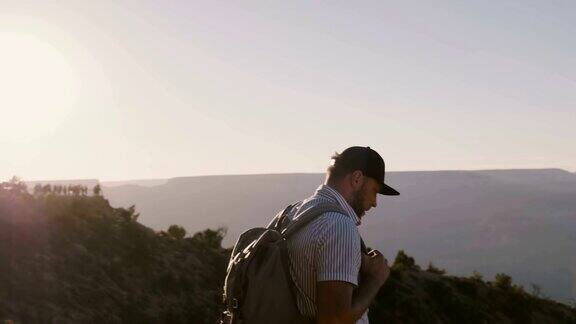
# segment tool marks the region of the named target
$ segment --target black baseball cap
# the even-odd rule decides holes
[[[358,170],[362,171],[364,175],[372,178],[379,182],[381,186],[379,193],[385,195],[395,196],[401,193],[384,183],[385,171],[385,166],[383,158],[374,150],[369,147],[354,146],[346,149],[334,159],[334,165],[337,166],[341,165],[351,170]]]

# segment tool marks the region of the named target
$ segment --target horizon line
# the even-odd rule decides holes
[[[90,178],[92,177],[84,178],[72,178],[64,179],[66,178],[50,179],[33,179],[29,180],[18,176],[23,182],[55,182],[78,181],[97,181],[98,183],[115,182],[138,181],[159,181],[180,178],[207,177],[228,176],[248,176],[265,175],[316,174],[324,174],[326,171],[318,172],[301,172],[295,171],[293,172],[282,172],[260,173],[229,173],[215,174],[193,175],[185,175],[161,177],[145,178],[136,178],[105,180],[99,179],[98,177]],[[541,170],[557,170],[566,172],[572,174],[576,173],[576,171],[572,171],[556,167],[544,167],[542,168],[508,168],[470,169],[453,169],[407,170],[387,171],[387,173],[425,172],[438,172],[479,171],[518,171]]]

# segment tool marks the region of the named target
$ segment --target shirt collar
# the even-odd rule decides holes
[[[336,190],[327,185],[323,184],[316,189],[315,196],[321,196],[325,198],[328,198],[338,203],[344,210],[351,219],[355,222],[357,226],[361,224],[361,220],[353,209],[340,193]]]

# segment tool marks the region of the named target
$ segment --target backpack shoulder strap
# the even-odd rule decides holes
[[[301,203],[302,202],[297,202],[290,205],[289,205],[281,211],[277,213],[270,223],[268,224],[266,228],[271,230],[275,230],[281,233],[281,229],[285,226],[282,226],[285,224],[287,216],[293,208],[297,205]]]
[[[299,212],[298,217],[290,222],[286,228],[281,232],[283,238],[287,239],[315,219],[321,215],[328,212],[336,212],[346,214],[341,207],[334,203],[322,203],[308,207],[303,211]]]

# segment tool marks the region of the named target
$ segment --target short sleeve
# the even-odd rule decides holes
[[[319,238],[319,242],[317,258],[317,281],[343,281],[348,282],[354,285],[358,285],[358,276],[361,264],[360,237],[356,224],[347,216],[339,213],[330,213],[327,215],[330,220],[326,229]]]

